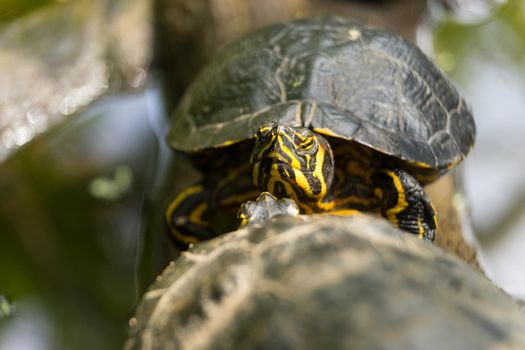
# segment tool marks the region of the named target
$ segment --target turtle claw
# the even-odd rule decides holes
[[[268,192],[262,192],[256,200],[257,201],[248,201],[242,204],[238,212],[238,217],[241,221],[240,227],[241,227],[255,223],[262,222],[275,216],[284,215],[294,216],[299,214],[299,209],[294,200],[288,198],[278,199]]]

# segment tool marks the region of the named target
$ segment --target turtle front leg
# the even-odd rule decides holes
[[[217,236],[205,219],[204,216],[209,209],[211,194],[210,189],[200,184],[188,188],[177,196],[169,205],[166,211],[166,220],[169,230],[177,245],[182,248],[186,248],[188,245],[196,243],[203,240],[207,240]]]
[[[385,217],[393,224],[403,230],[416,235],[420,238],[429,241],[434,241],[436,226],[436,214],[428,196],[418,181],[405,171],[397,169],[395,170],[384,170],[376,172],[372,176],[372,180],[374,184],[374,190],[379,198],[380,204],[381,214]]]
[[[172,236],[179,247],[185,249],[188,245],[213,238],[234,228],[236,224],[235,215],[237,208],[244,202],[255,198],[260,192],[255,189],[252,183],[251,175],[244,166],[237,169],[230,169],[227,175],[221,178],[205,179],[202,183],[189,187],[172,200],[165,213],[167,225]]]

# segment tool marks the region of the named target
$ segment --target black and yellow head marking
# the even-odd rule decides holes
[[[331,209],[332,204],[328,199],[330,198],[334,169],[334,162],[332,152],[328,141],[323,137],[307,128],[281,125],[271,122],[262,125],[258,130],[255,143],[250,162],[254,183],[260,190],[267,191],[278,197],[290,197],[296,201],[304,211],[309,212]]]

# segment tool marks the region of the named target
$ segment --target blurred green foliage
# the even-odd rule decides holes
[[[156,230],[158,236],[142,236],[145,229],[144,217],[151,217],[144,211],[146,198],[155,177],[159,141],[150,128],[144,95],[140,93],[129,96],[124,95],[100,101],[81,115],[39,137],[19,150],[15,155],[0,166],[0,280],[0,294],[10,295],[20,311],[13,319],[24,318],[24,303],[29,302],[45,312],[44,318],[50,321],[49,334],[44,334],[52,349],[118,349],[126,338],[127,322],[145,285],[151,283],[155,276],[167,262],[167,254],[147,240],[151,239],[166,247],[164,230]],[[151,266],[140,266],[142,258],[154,255],[155,263]],[[4,335],[0,326],[0,350]],[[145,245],[153,251],[144,252]]]
[[[509,0],[497,9],[495,13],[484,21],[473,24],[462,24],[455,21],[453,17],[446,18],[437,25],[434,30],[434,46],[438,64],[456,79],[460,81],[464,81],[472,76],[470,60],[475,57],[490,61],[496,64],[506,63],[525,67],[525,16],[525,0]]]
[[[15,310],[15,306],[11,303],[2,295],[0,295],[0,320],[4,318],[6,318],[12,316]]]
[[[65,1],[53,0],[0,0],[0,23],[9,21],[13,19],[21,16],[31,12],[43,6],[50,4],[54,2],[63,2]]]

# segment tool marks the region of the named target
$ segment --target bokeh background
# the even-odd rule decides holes
[[[183,185],[181,177],[188,177],[191,170],[168,149],[165,143],[167,117],[181,92],[172,86],[159,66],[173,65],[183,72],[187,61],[161,55],[169,51],[158,38],[163,37],[155,23],[161,5],[147,0],[83,1],[3,0],[0,7],[0,349],[112,349],[121,347],[134,306],[143,291],[174,254],[162,226],[162,209],[170,193]],[[525,93],[525,0],[477,1],[428,1],[418,24],[416,42],[453,78],[472,106],[478,129],[476,145],[470,157],[456,171],[462,190],[453,201],[464,214],[463,229],[478,250],[483,269],[493,281],[517,298],[525,298],[525,276],[522,256],[525,249]],[[198,12],[198,6],[218,6],[218,1],[185,1],[193,6],[164,6]],[[181,57],[196,50],[193,42],[178,53]],[[190,79],[194,68],[188,66],[188,77],[181,76],[181,80]],[[165,1],[163,5],[185,2],[181,0]],[[183,22],[185,13],[172,15]],[[250,1],[221,2],[242,5]],[[200,55],[206,58],[209,53],[201,49]],[[293,16],[305,15],[299,10]]]

